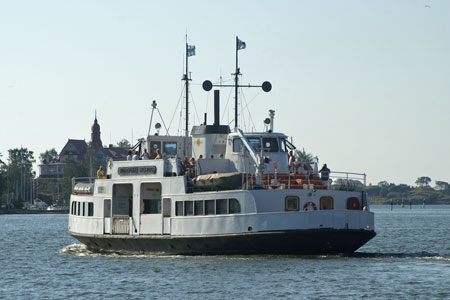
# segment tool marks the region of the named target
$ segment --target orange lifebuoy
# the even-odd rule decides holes
[[[317,210],[317,207],[315,203],[313,202],[308,202],[304,205],[303,209],[304,211],[308,211],[308,209],[310,206],[313,207],[314,210]]]
[[[296,167],[296,173],[299,174],[306,174],[309,170],[308,166],[304,163],[298,163]]]

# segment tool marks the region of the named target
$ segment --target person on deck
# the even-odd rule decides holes
[[[295,165],[296,159],[294,155],[293,156],[293,151],[291,150],[288,155],[288,162],[289,168],[291,173],[295,173]]]
[[[127,157],[128,162],[130,160],[132,160],[132,150],[128,150]]]
[[[139,154],[137,150],[136,151],[135,149],[134,154],[132,158],[132,160],[140,160],[140,158]]]
[[[148,152],[147,153],[147,149],[144,149],[144,152],[141,157],[143,160],[149,160],[150,158],[150,156]]]
[[[162,156],[158,147],[155,152],[156,152],[156,156],[155,159],[162,159]]]
[[[327,164],[324,164],[320,171],[319,171],[321,175],[321,180],[324,181],[328,181],[329,177],[331,171],[330,170],[327,166]]]
[[[106,179],[106,174],[104,169],[102,165],[100,165],[98,171],[97,170],[97,175],[98,179]]]

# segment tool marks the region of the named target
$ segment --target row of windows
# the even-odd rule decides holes
[[[93,216],[94,214],[94,206],[93,202],[81,202],[73,201],[71,207],[70,214],[80,216]]]
[[[175,205],[176,211],[175,209],[176,216],[218,215],[231,214],[236,214],[241,213],[241,207],[239,201],[236,199],[232,198],[230,199],[202,200],[190,201],[176,201]]]

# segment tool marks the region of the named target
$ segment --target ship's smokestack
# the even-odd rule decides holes
[[[214,124],[215,126],[219,126],[220,124],[220,91],[218,90],[214,90]]]

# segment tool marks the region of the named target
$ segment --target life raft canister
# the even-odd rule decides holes
[[[308,211],[310,209],[307,209],[311,206],[314,210],[317,210],[317,207],[315,203],[313,202],[308,202],[304,205],[303,209],[304,211]]]
[[[304,163],[301,163],[301,162],[296,165],[296,173],[299,174],[307,174],[307,173],[309,170],[308,166]]]
[[[351,197],[347,199],[347,209],[352,210],[360,210],[360,203],[358,198],[354,197]]]

